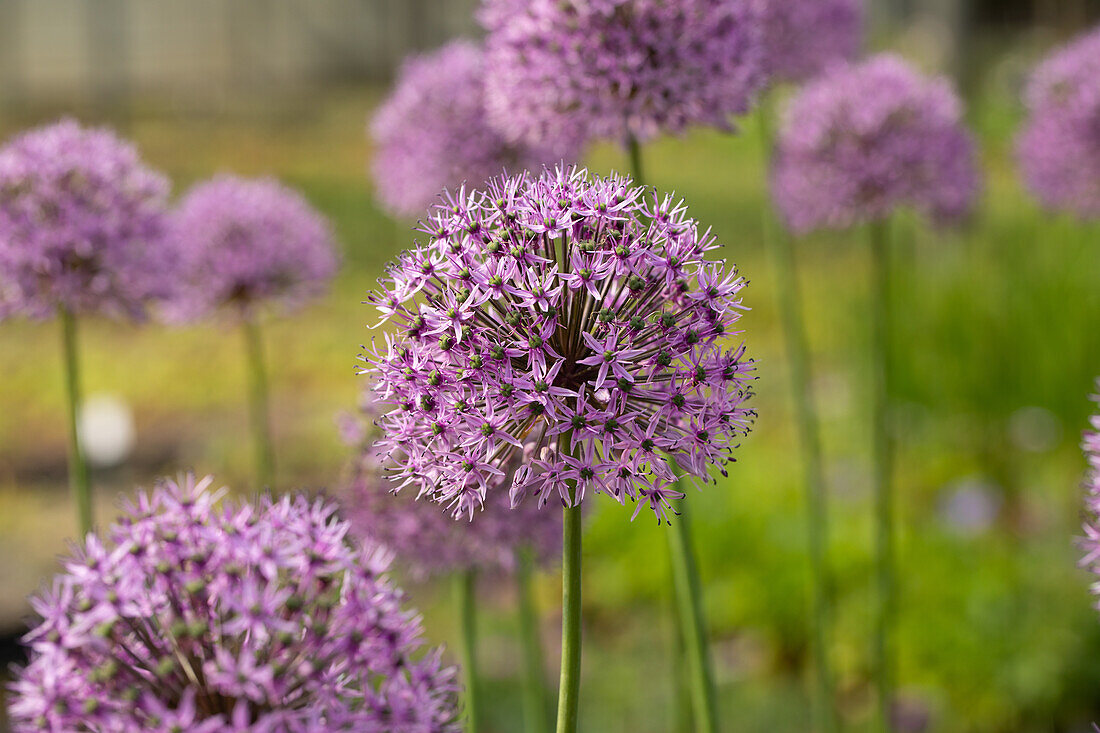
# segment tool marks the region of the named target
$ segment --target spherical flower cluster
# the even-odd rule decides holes
[[[746,112],[757,90],[763,85],[762,28],[754,0],[485,0],[481,19],[488,32],[486,78],[487,106],[491,120],[510,139],[538,143],[561,137],[584,140],[594,137],[621,141],[650,139],[663,132],[678,132],[695,123],[729,129],[729,116]]]
[[[860,45],[862,32],[862,16],[860,0],[759,0],[762,6],[764,34],[764,68],[770,82],[801,82],[816,75],[833,64],[851,59],[856,56]]]
[[[1018,155],[1026,183],[1035,196],[1048,208],[1069,211],[1084,219],[1100,219],[1100,27],[1060,50],[1037,67],[1028,84],[1026,94],[1028,121],[1018,140]]]
[[[247,314],[271,301],[288,310],[324,292],[337,269],[338,261],[328,223],[300,195],[273,180],[221,176],[191,188],[171,217],[169,235],[180,260],[180,284],[170,311],[174,318],[195,318],[227,306]]]
[[[397,561],[421,579],[433,574],[469,569],[510,572],[514,570],[517,551],[531,551],[538,562],[548,563],[560,556],[562,537],[562,518],[559,512],[541,511],[533,501],[512,508],[507,492],[496,492],[473,517],[472,521],[454,522],[436,502],[419,501],[413,492],[395,492],[385,477],[385,466],[374,445],[382,435],[373,427],[380,416],[379,407],[372,397],[373,391],[367,389],[361,407],[362,419],[355,421],[360,428],[349,432],[358,451],[351,478],[343,493],[344,515],[348,517],[353,532],[368,540],[380,543],[394,552]]]
[[[483,50],[470,41],[454,41],[435,52],[408,60],[402,68],[391,96],[384,102],[372,120],[370,131],[376,145],[372,165],[378,199],[393,213],[406,216],[419,215],[435,201],[444,188],[457,188],[465,182],[476,187],[506,170],[517,172],[575,159],[578,146],[567,141],[547,139],[534,146],[509,142],[487,122],[485,106]]]
[[[551,499],[575,506],[593,492],[653,509],[660,519],[677,496],[671,459],[690,474],[706,479],[709,465],[725,466],[739,437],[749,429],[752,413],[746,406],[753,366],[742,345],[724,346],[740,316],[743,279],[723,262],[703,258],[715,245],[714,237],[686,215],[684,203],[632,187],[630,179],[589,177],[585,170],[561,168],[546,173],[494,179],[484,191],[461,192],[438,206],[423,226],[429,242],[408,252],[390,270],[373,300],[398,331],[367,358],[379,399],[392,408],[378,420],[398,489],[409,486],[467,515],[508,487],[514,505],[533,494],[540,507]]]
[[[108,130],[85,128],[69,119],[18,135],[0,150],[0,317],[13,313],[42,318],[59,309],[140,318],[150,300],[164,296],[173,264],[169,250],[163,246],[164,214],[169,187],[167,179],[144,164],[135,148]]]
[[[418,618],[401,608],[401,595],[381,574],[388,559],[385,552],[349,544],[347,524],[334,518],[334,506],[302,497],[262,500],[258,505],[217,503],[222,492],[209,491],[210,478],[197,482],[191,477],[179,482],[165,481],[152,494],[140,493],[104,542],[90,534],[49,590],[31,602],[42,619],[25,638],[32,648],[29,665],[17,672],[10,709],[16,731],[66,733],[73,731],[159,731],[277,733],[332,731],[423,733],[457,731],[453,670],[441,668],[438,653],[418,654],[422,641]]]
[[[969,210],[979,186],[972,139],[961,122],[961,104],[946,80],[924,78],[896,56],[881,55],[859,64],[836,67],[805,87],[789,106],[777,144],[772,181],[773,195],[790,228],[801,233],[819,227],[843,229],[859,222],[882,219],[900,207],[911,207],[942,223],[960,218]]]

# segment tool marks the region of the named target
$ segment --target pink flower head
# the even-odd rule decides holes
[[[605,494],[622,503],[656,495],[657,517],[664,516],[674,479],[672,458],[688,473],[705,479],[712,464],[723,470],[739,437],[749,430],[753,413],[747,407],[753,368],[741,345],[729,344],[742,308],[739,292],[745,283],[731,266],[704,258],[716,245],[715,238],[687,216],[683,202],[632,186],[630,179],[590,177],[585,169],[559,169],[492,180],[484,191],[463,190],[447,198],[422,225],[429,241],[400,257],[374,297],[394,330],[381,346],[365,356],[378,399],[389,410],[377,420],[383,434],[379,443],[397,486],[445,503],[457,515],[468,514],[508,490],[514,505],[533,493],[540,506],[548,501],[580,502],[582,492]],[[461,315],[459,329],[439,328]]]
[[[1100,219],[1100,26],[1060,49],[1037,67],[1030,79],[1026,90],[1027,122],[1018,139],[1018,156],[1026,184],[1036,197],[1049,209],[1070,211],[1083,219]]]
[[[60,308],[75,312],[142,318],[149,302],[166,296],[175,273],[170,250],[163,245],[164,219],[169,184],[166,178],[143,163],[135,147],[106,129],[86,128],[69,119],[18,135],[0,149],[0,317],[12,313],[44,318]]]
[[[858,64],[837,66],[807,85],[790,103],[779,135],[772,177],[773,196],[789,226],[799,233],[819,228],[843,229],[861,222],[883,219],[900,207],[911,207],[939,222],[950,222],[966,215],[980,186],[972,138],[962,123],[960,101],[946,80],[925,78],[896,56],[880,55]]]
[[[337,519],[333,505],[301,496],[263,499],[257,504],[218,503],[223,491],[209,491],[211,479],[164,481],[151,493],[140,493],[104,540],[93,534],[67,561],[50,589],[31,601],[42,619],[24,639],[30,648],[30,663],[15,674],[10,710],[16,733],[87,731],[187,731],[191,733],[303,733],[337,731],[376,733],[458,733],[454,671],[441,666],[438,652],[418,653],[423,641],[417,616],[401,608],[401,593],[383,576],[389,554],[348,541],[348,525]]]
[[[605,138],[625,142],[630,138],[645,140],[664,132],[677,133],[696,123],[729,129],[729,117],[747,112],[755,94],[764,84],[762,30],[755,0],[483,0],[482,21],[487,30],[486,92],[489,117],[508,139],[542,143],[548,140]]]
[[[338,261],[329,224],[301,195],[273,180],[241,178],[223,175],[191,188],[170,219],[170,237],[180,261],[180,284],[169,314],[177,318],[196,318],[227,306],[246,313],[272,303],[289,310],[323,293],[336,273]]]
[[[509,142],[488,123],[485,107],[484,52],[472,42],[459,39],[431,53],[409,58],[401,69],[393,91],[374,116],[369,127],[375,146],[371,168],[378,198],[391,212],[405,216],[419,215],[437,199],[440,191],[467,183],[475,187],[506,170],[516,172],[577,159],[578,145],[559,139],[547,139],[535,145]]]

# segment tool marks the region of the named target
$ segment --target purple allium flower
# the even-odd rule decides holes
[[[16,313],[42,318],[58,310],[141,318],[149,301],[166,295],[172,264],[169,250],[163,246],[164,214],[169,187],[168,179],[144,165],[135,147],[108,130],[85,128],[70,119],[19,134],[0,150],[0,316]]]
[[[15,731],[157,731],[281,733],[323,731],[427,733],[456,731],[456,690],[452,670],[441,668],[438,652],[417,653],[423,643],[418,617],[401,608],[402,595],[381,575],[389,559],[386,552],[351,544],[347,524],[335,518],[333,505],[303,497],[263,498],[258,505],[218,503],[223,491],[208,491],[212,479],[165,481],[151,494],[140,493],[103,542],[93,534],[64,564],[65,572],[32,604],[42,619],[25,638],[32,650],[29,665],[17,672],[11,708]]]
[[[861,0],[759,0],[762,6],[764,34],[764,68],[770,82],[801,82],[816,75],[829,66],[854,58],[859,50],[862,32]]]
[[[181,282],[171,313],[177,318],[194,318],[228,305],[248,313],[272,301],[289,310],[324,292],[339,265],[328,223],[300,194],[271,179],[245,179],[222,175],[192,188],[170,218],[170,237],[181,261]]]
[[[1083,219],[1100,219],[1100,26],[1059,50],[1038,66],[1031,77],[1026,90],[1028,121],[1018,140],[1018,156],[1027,186],[1044,205],[1050,208],[1070,211]]]
[[[569,506],[594,492],[649,507],[662,518],[676,492],[670,456],[688,473],[706,479],[711,463],[723,470],[739,437],[749,429],[752,415],[746,405],[753,366],[742,345],[723,348],[740,316],[743,281],[734,267],[704,258],[716,239],[687,216],[683,202],[632,187],[630,179],[589,177],[587,170],[560,168],[541,174],[493,179],[484,192],[463,190],[438,206],[422,227],[430,240],[403,255],[389,271],[373,301],[397,330],[382,349],[366,356],[379,399],[393,408],[378,420],[398,490],[406,486],[449,505],[456,515],[469,514],[509,486],[513,505],[534,493],[540,507],[553,498]]]
[[[543,165],[575,160],[579,146],[567,141],[548,138],[534,146],[507,142],[487,121],[485,103],[483,50],[470,41],[455,41],[432,53],[409,59],[402,68],[393,91],[374,116],[369,130],[376,144],[372,167],[377,196],[392,213],[408,216],[418,215],[437,200],[440,191],[467,183],[476,187],[505,171],[541,170]]]
[[[979,188],[973,141],[961,122],[961,104],[947,80],[925,78],[896,56],[880,55],[858,64],[835,67],[805,87],[788,107],[778,141],[772,179],[773,195],[790,228],[800,233],[817,228],[846,228],[860,222],[885,218],[899,207],[911,207],[942,223],[961,218],[969,209]]]
[[[584,141],[594,137],[626,142],[630,138],[645,140],[664,132],[679,132],[696,123],[729,129],[729,116],[745,113],[764,82],[762,29],[755,0],[484,0],[481,19],[488,32],[486,72],[487,106],[490,118],[509,139],[538,143],[563,137]]]
[[[513,508],[507,493],[500,491],[491,496],[470,522],[454,522],[436,502],[419,501],[413,492],[394,492],[392,485],[385,477],[386,465],[374,445],[382,436],[375,426],[381,415],[371,389],[366,389],[361,406],[362,419],[357,421],[359,430],[351,430],[349,420],[342,421],[342,429],[359,452],[351,477],[343,493],[344,514],[348,517],[353,533],[391,549],[400,563],[408,567],[416,578],[457,570],[474,569],[511,572],[515,569],[516,550],[529,549],[538,562],[548,563],[560,556],[562,537],[562,518],[559,512],[541,511],[535,502],[525,502]]]

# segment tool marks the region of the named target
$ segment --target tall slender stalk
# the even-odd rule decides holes
[[[542,647],[540,641],[538,617],[532,583],[534,571],[534,562],[531,549],[526,547],[516,550],[516,577],[521,641],[523,654],[523,702],[526,733],[548,733],[548,723]]]
[[[556,733],[576,733],[578,729],[581,658],[581,565],[582,561],[581,544],[581,506],[573,500],[575,505],[563,508],[562,603],[562,650]]]
[[[819,426],[814,404],[806,334],[802,316],[802,299],[797,276],[793,241],[788,233],[776,230],[770,208],[764,207],[762,227],[765,244],[772,253],[777,276],[776,289],[789,364],[790,379],[803,466],[803,485],[811,580],[811,631],[815,694],[814,719],[816,730],[831,733],[838,728],[833,691],[833,677],[828,654],[827,638],[831,615],[828,568],[826,560],[828,536],[828,515]],[[762,104],[759,111],[759,123],[765,164],[772,153],[771,106]]]
[[[82,536],[91,531],[93,523],[93,511],[90,479],[87,465],[80,441],[78,430],[78,412],[81,399],[81,391],[76,318],[69,309],[61,308],[58,313],[62,328],[62,345],[68,413],[69,443],[69,479],[71,491],[77,510],[78,525]]]
[[[685,655],[692,681],[691,696],[696,730],[700,733],[715,733],[719,730],[717,699],[702,608],[700,585],[690,535],[690,526],[684,501],[677,501],[675,507],[680,519],[671,523],[669,535],[669,547],[678,613],[675,617],[679,630],[680,644],[675,645],[673,654]],[[628,152],[635,185],[646,185],[641,147],[636,138],[632,137],[628,140]],[[675,691],[678,696],[683,687],[676,684]],[[676,663],[683,664],[683,657]]]
[[[274,483],[274,455],[270,431],[269,398],[268,382],[261,335],[259,324],[254,318],[248,317],[243,320],[242,328],[244,333],[249,377],[249,406],[256,461],[256,474],[259,488],[271,488]]]
[[[717,699],[701,600],[700,582],[691,541],[689,513],[686,500],[678,500],[675,507],[679,516],[670,523],[669,534],[669,547],[673,570],[673,579],[679,611],[679,617],[692,684],[692,695],[696,730],[700,733],[716,733],[719,729]]]
[[[455,602],[460,624],[460,654],[465,690],[466,733],[478,733],[481,729],[479,676],[478,671],[476,647],[477,634],[476,629],[476,571],[469,569],[455,574]]]
[[[635,185],[645,185],[645,178],[640,144],[637,139],[631,136],[628,141],[628,152],[633,177]]]
[[[680,620],[679,602],[674,592],[669,609],[672,625],[670,637],[671,655],[669,670],[673,691],[673,729],[675,733],[689,733],[694,730],[693,705],[691,694],[691,683],[685,661],[686,649],[682,631],[683,624]],[[672,571],[671,566],[669,570],[671,576]]]
[[[891,701],[894,681],[894,663],[892,645],[896,592],[894,565],[894,500],[892,484],[893,444],[891,409],[891,307],[889,241],[889,225],[887,221],[873,222],[870,227],[870,242],[872,266],[872,429],[873,433],[875,553],[877,596],[874,642],[878,722],[882,731],[892,731]]]

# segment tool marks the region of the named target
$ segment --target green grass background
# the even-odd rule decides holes
[[[1088,398],[1100,369],[1100,230],[1040,212],[1017,182],[1010,147],[1019,112],[1007,95],[990,95],[971,114],[988,177],[976,215],[958,231],[935,231],[904,215],[894,227],[899,431],[900,696],[915,731],[1080,731],[1100,715],[1100,631],[1086,573],[1076,568],[1084,462],[1076,446],[1091,408]],[[807,561],[798,459],[770,261],[762,241],[761,219],[767,200],[756,122],[749,118],[738,137],[703,131],[659,142],[646,151],[649,182],[684,196],[693,215],[712,228],[750,283],[742,326],[759,370],[756,423],[727,479],[690,496],[722,704],[729,731],[807,730]],[[329,296],[296,316],[272,320],[266,329],[281,487],[334,488],[346,459],[332,416],[355,405],[357,355],[375,315],[362,301],[386,262],[412,241],[411,222],[394,222],[377,209],[365,171],[369,154],[363,123],[378,94],[351,90],[323,94],[290,116],[253,112],[225,118],[136,110],[125,127],[152,163],[171,174],[178,191],[218,171],[275,176],[298,188],[333,221],[346,263]],[[831,645],[844,721],[855,731],[870,726],[869,650],[872,607],[868,403],[867,237],[860,231],[809,237],[796,244],[827,460],[835,616]],[[241,491],[251,491],[241,336],[223,323],[173,328],[92,320],[82,324],[85,392],[118,394],[134,407],[139,432],[134,460],[126,467],[96,474],[100,519],[108,518],[118,493],[184,468],[211,474]],[[663,526],[605,501],[590,514],[585,532],[583,728],[590,731],[662,733],[673,729],[668,573]],[[23,597],[53,572],[75,526],[64,477],[65,438],[57,322],[0,322],[0,625],[15,629],[27,611]],[[521,725],[511,588],[507,581],[484,581],[482,636],[490,729],[510,733]],[[1001,505],[994,525],[975,533],[960,532],[944,519],[943,502],[957,486],[977,483],[993,487]],[[409,586],[411,601],[424,612],[430,638],[447,643],[455,632],[446,583]],[[551,570],[538,580],[550,683],[556,680],[558,579]],[[596,173],[625,167],[623,151],[602,146],[587,161]]]

